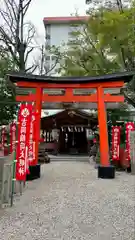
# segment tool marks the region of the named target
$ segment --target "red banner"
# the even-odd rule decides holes
[[[113,126],[112,129],[112,160],[119,160],[119,156],[120,142],[120,133],[121,127],[119,126]]]
[[[126,132],[126,145],[127,159],[128,160],[130,161],[131,157],[130,159],[130,132],[135,130],[135,123],[133,122],[128,122],[125,124]]]
[[[19,125],[18,126],[18,138],[17,153],[16,160],[17,158],[16,169],[16,180],[21,181],[25,181],[27,172],[29,167],[28,158],[28,150],[29,142],[30,130],[30,126],[32,114],[32,105],[30,105],[22,104],[19,111],[18,118]]]
[[[10,153],[11,153],[16,150],[16,123],[11,123],[10,126]]]
[[[36,165],[35,154],[35,122],[36,116],[34,112],[33,111],[32,115],[30,127],[30,131],[29,146],[29,165],[34,166],[32,165]]]

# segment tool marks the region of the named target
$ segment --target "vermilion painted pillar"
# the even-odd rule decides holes
[[[40,127],[41,117],[42,101],[42,88],[38,87],[36,89],[36,99],[35,103],[36,117],[36,132],[35,147],[35,155],[36,161],[38,164],[38,152],[39,148],[40,132]]]
[[[103,86],[101,86],[97,88],[97,93],[98,101],[97,106],[98,104],[98,114],[99,130],[100,147],[100,162],[101,166],[106,167],[110,165],[109,158],[109,151],[108,136],[107,123],[106,110],[104,100],[104,91],[102,87]]]

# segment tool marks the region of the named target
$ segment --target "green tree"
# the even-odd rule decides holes
[[[6,76],[7,72],[13,69],[14,65],[14,64],[8,54],[3,47],[0,47],[0,125],[5,125],[12,121],[14,118],[16,113],[15,94],[15,90],[11,83],[7,81]]]
[[[121,71],[128,71],[135,70],[135,5],[134,1],[130,2],[125,1],[123,4],[121,0],[115,1],[111,1],[111,5],[109,1],[103,1],[91,0],[92,5],[89,10],[88,20],[80,26],[74,26],[74,29],[71,33],[71,39],[68,43],[68,47],[62,54],[62,59],[60,67],[59,72],[64,75],[75,76],[99,75]],[[128,102],[134,106],[135,106],[135,100],[133,96],[135,95],[135,81],[133,77],[132,83],[128,84],[123,91]]]
[[[87,12],[89,13],[94,11],[98,11],[96,10],[103,8],[108,10],[115,9],[119,9],[117,10],[122,11],[126,8],[129,7],[132,1],[133,0],[86,0],[86,4],[88,5],[88,9]]]
[[[64,74],[69,75],[97,75],[119,71],[129,70],[133,70],[135,66],[135,60],[134,62],[135,54],[135,48],[134,25],[134,17],[135,9],[133,4],[130,8],[125,9],[121,11],[114,10],[109,12],[108,9],[101,8],[96,11],[91,15],[86,23],[81,26],[80,31],[77,25],[74,30],[71,34],[72,41],[71,39],[68,44],[68,49],[63,54],[64,60],[65,58],[64,64],[61,64],[60,72],[64,70]]]

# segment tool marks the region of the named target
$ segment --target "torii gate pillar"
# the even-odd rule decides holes
[[[98,117],[99,129],[100,145],[100,152],[101,164],[106,167],[108,167],[110,165],[109,162],[109,151],[108,136],[107,123],[106,112],[104,100],[104,94],[103,89],[101,86],[97,88],[98,104],[97,102],[98,108]]]
[[[110,165],[109,156],[109,148],[108,137],[107,120],[105,104],[104,99],[104,91],[102,86],[99,86],[97,89],[97,94],[98,102],[97,100],[98,112],[98,117],[99,129],[100,147],[100,166],[98,166],[98,177],[103,178],[114,178],[115,172],[115,171],[114,167]]]

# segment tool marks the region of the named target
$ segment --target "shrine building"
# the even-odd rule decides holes
[[[93,113],[87,113],[86,111],[74,109],[67,109],[52,115],[41,118],[41,131],[40,135],[41,137],[44,141],[44,147],[48,152],[60,154],[88,154],[89,146],[88,148],[89,138],[90,134],[92,134],[92,131],[98,124],[97,116]]]

